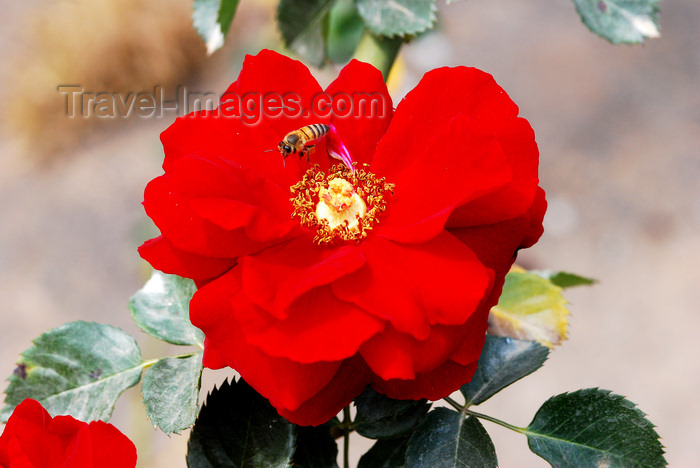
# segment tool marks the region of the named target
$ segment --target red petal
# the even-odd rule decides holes
[[[377,159],[384,159],[382,167],[409,165],[415,153],[414,148],[444,129],[457,115],[469,120],[472,126],[471,133],[482,139],[492,138],[499,147],[512,175],[504,185],[488,193],[481,193],[477,200],[465,200],[470,206],[456,209],[449,226],[460,226],[496,222],[515,217],[526,211],[532,202],[537,182],[538,152],[533,132],[526,120],[517,118],[518,108],[488,74],[472,68],[459,67],[438,69],[427,73],[421,81],[398,106],[394,118],[386,135],[379,145]],[[470,144],[471,135],[466,134],[452,142],[454,152],[464,156],[465,144]],[[393,182],[392,177],[373,161],[371,169],[388,177],[389,182]]]
[[[536,243],[543,233],[543,227],[542,223],[547,207],[544,190],[538,187],[538,189],[532,206],[528,213],[530,218],[530,225],[526,235],[521,244],[521,248],[525,248],[530,247]]]
[[[532,205],[538,182],[538,166],[539,154],[532,129],[526,120],[519,118],[503,122],[491,130],[497,135],[505,156],[513,172],[513,178],[507,185],[492,193],[466,204],[455,211],[447,222],[448,226],[461,227],[483,224],[489,224],[512,218],[521,215]]]
[[[367,364],[378,377],[383,380],[401,379],[406,380],[414,379],[418,375],[435,370],[458,353],[460,360],[464,359],[468,351],[476,350],[476,358],[470,363],[477,360],[484,342],[484,335],[488,326],[486,322],[481,320],[475,321],[470,318],[466,325],[454,326],[433,326],[429,337],[424,340],[417,340],[410,336],[396,331],[390,328],[372,338],[362,346],[360,353]]]
[[[528,213],[514,219],[494,224],[469,228],[453,229],[448,230],[472,249],[483,263],[495,272],[495,282],[489,297],[485,300],[479,311],[470,321],[481,320],[482,324],[486,323],[488,318],[488,312],[497,302],[502,290],[505,276],[515,260],[518,249],[528,246],[535,242],[542,231],[541,224],[546,204],[543,191],[539,189],[535,203]],[[464,364],[478,357],[477,349],[462,349],[461,357],[452,357],[458,362]]]
[[[192,254],[175,248],[164,236],[159,236],[144,243],[138,250],[140,255],[156,269],[169,274],[174,274],[192,279],[199,282],[205,282],[221,275],[235,265],[235,259],[205,257],[196,254]]]
[[[355,358],[344,361],[342,365],[331,381],[318,393],[308,400],[297,409],[293,411],[285,410],[279,410],[280,414],[291,422],[303,426],[312,425],[316,426],[326,422],[335,416],[356,397],[362,392],[370,380],[371,374],[361,359]]]
[[[114,426],[100,421],[94,421],[89,424],[90,435],[91,433],[93,468],[132,468],[136,466],[137,456],[136,448],[132,442]]]
[[[421,288],[410,277],[416,270],[406,257],[410,255],[410,250],[376,237],[370,237],[359,245],[367,259],[367,264],[356,272],[336,282],[332,286],[334,293],[339,299],[353,303],[376,316],[389,321],[398,330],[415,336],[423,340],[429,333],[429,320],[421,298]]]
[[[309,164],[296,158],[288,158],[285,165],[277,149],[278,142],[289,132],[312,123],[327,123],[328,119],[322,119],[304,112],[311,109],[311,100],[322,91],[320,86],[302,63],[268,50],[263,50],[256,56],[247,56],[237,81],[233,83],[222,97],[219,108],[213,112],[201,112],[178,118],[161,136],[166,156],[164,167],[168,173],[172,162],[183,156],[192,155],[214,156],[239,162],[245,170],[273,180],[283,187],[288,187],[300,179]],[[293,100],[288,104],[296,109],[283,111],[262,108],[263,98],[274,95]],[[239,103],[243,105],[252,104],[256,106],[252,112],[245,112],[251,119],[242,118],[238,104],[234,112],[231,102]],[[313,161],[328,165],[322,142],[312,156]],[[280,112],[280,116],[272,116],[276,112]]]
[[[365,343],[360,350],[360,354],[363,358],[374,374],[384,379],[413,379],[415,376],[415,363],[413,349],[416,340],[411,338],[409,335],[397,332],[391,328],[387,328],[384,332]]]
[[[46,437],[46,426],[51,419],[50,415],[36,400],[26,399],[14,409],[0,437],[0,464],[9,468],[11,462],[18,458],[32,461],[34,463],[42,463],[46,461],[38,449]],[[48,452],[55,447],[47,447],[43,449]]]
[[[221,355],[211,343],[209,339],[205,337],[204,343],[203,362],[203,366],[207,368],[216,370],[222,368],[229,366]]]
[[[91,434],[87,424],[81,423],[81,427],[74,430],[63,438],[65,441],[64,447],[65,453],[60,458],[54,455],[53,459],[56,464],[56,468],[95,468],[99,465],[92,464],[92,445]],[[51,423],[56,423],[59,418],[69,418],[75,421],[73,418],[65,416],[57,416]],[[61,462],[57,461],[61,458]]]
[[[492,293],[489,298],[485,298],[484,302],[478,311],[472,315],[467,323],[462,329],[463,335],[456,341],[460,344],[458,348],[450,357],[451,360],[461,365],[467,366],[477,362],[481,354],[485,341],[485,335],[488,328],[488,318],[491,307],[497,303],[501,291],[499,287],[497,292]]]
[[[195,294],[190,304],[190,315],[193,324],[203,330],[207,338],[205,346],[215,348],[215,352],[231,367],[238,371],[246,381],[278,409],[296,410],[303,403],[316,394],[331,381],[341,364],[340,362],[322,362],[310,364],[300,364],[284,358],[271,357],[248,343],[232,310],[231,299],[239,290],[238,267],[199,289]]]
[[[278,134],[280,138],[290,131],[314,123],[328,123],[328,118],[310,114],[313,110],[312,99],[323,91],[320,86],[308,69],[302,62],[292,59],[271,50],[262,50],[255,56],[247,55],[244,61],[242,69],[237,81],[231,85],[226,92],[243,96],[250,93],[292,95],[298,97],[301,108],[299,115],[292,117],[285,116],[285,112],[278,117],[267,116],[264,121],[265,125],[269,125]],[[308,110],[310,115],[305,115],[301,110]]]
[[[476,362],[466,366],[458,364],[453,361],[449,360],[438,368],[428,373],[418,374],[411,380],[401,380],[397,379],[386,381],[376,377],[372,385],[378,392],[395,399],[409,399],[418,400],[424,398],[431,400],[439,400],[449,395],[471,380],[476,369]]]
[[[144,204],[147,213],[161,230],[162,234],[177,248],[204,256],[231,258],[258,251],[291,236],[298,225],[290,216],[292,210],[287,187],[283,190],[229,163],[196,157],[183,157],[172,165],[172,171],[151,181],[146,188]]]
[[[332,82],[325,91],[327,95],[340,101],[346,100],[352,103],[350,110],[345,116],[334,115],[330,122],[335,126],[342,141],[347,147],[354,161],[360,165],[364,163],[369,163],[380,139],[385,133],[393,115],[392,101],[380,71],[371,65],[353,59],[340,73],[337,79]]]
[[[493,224],[468,228],[450,229],[448,231],[458,238],[470,248],[486,266],[494,270],[496,274],[496,278],[502,281],[515,259],[517,251],[523,244],[530,231],[530,216],[526,214],[511,220]]]
[[[333,284],[333,291],[340,299],[354,303],[376,316],[390,321],[397,331],[409,334],[420,340],[427,338],[429,333],[429,324],[440,324],[457,325],[463,324],[490,290],[492,279],[490,274],[471,251],[449,233],[443,232],[431,241],[417,245],[401,245],[375,237],[366,240],[359,245],[367,258],[367,264],[356,272]]]
[[[136,464],[136,451],[132,442],[112,425],[102,422],[94,422],[89,425],[70,416],[58,416],[52,419],[48,413],[37,401],[26,399],[16,407],[0,437],[0,465],[9,467],[52,468],[133,468]]]
[[[381,218],[375,233],[398,241],[416,243],[430,239],[443,230],[446,221],[455,209],[468,202],[483,196],[501,187],[511,179],[512,175],[497,140],[481,132],[471,117],[457,116],[443,126],[425,134],[423,138],[418,140],[409,133],[403,134],[404,138],[410,138],[413,144],[403,151],[393,146],[395,131],[394,122],[400,122],[397,128],[410,131],[402,126],[407,119],[414,123],[413,134],[424,131],[416,117],[402,113],[400,106],[386,136],[380,143],[371,167],[372,172],[386,177],[388,182],[396,184],[395,194],[388,197],[388,208]]]
[[[462,67],[450,68],[444,67],[427,72],[418,84],[398,105],[393,120],[382,144],[394,149],[398,155],[410,152],[412,146],[440,130],[456,116],[461,115],[469,117],[480,125],[491,129],[498,128],[506,121],[517,116],[518,108],[507,95],[496,83],[491,75],[474,68]],[[461,143],[455,149],[460,151]]]
[[[190,200],[187,204],[194,214],[207,221],[211,222],[227,231],[231,231],[240,229],[247,238],[257,243],[278,242],[288,236],[289,232],[299,224],[295,221],[288,221],[281,223],[272,215],[256,206],[235,200],[204,198]],[[288,215],[287,219],[292,218]]]
[[[19,438],[13,438],[8,441],[7,448],[4,455],[7,461],[3,461],[3,453],[0,451],[0,466],[5,466],[8,468],[37,468],[37,466],[43,466],[32,463],[27,453],[24,452],[20,444]],[[31,453],[36,451],[33,450]]]
[[[283,357],[302,363],[311,363],[321,361],[336,361],[350,357],[357,352],[361,344],[384,328],[384,322],[366,313],[354,305],[338,300],[332,293],[329,286],[314,289],[294,302],[289,310],[289,317],[284,320],[279,320],[253,304],[241,293],[234,299],[233,310],[249,343],[260,348],[264,352],[272,356]]]
[[[366,262],[361,250],[354,246],[345,246],[337,248],[322,248],[313,243],[312,238],[308,234],[276,247],[267,249],[259,254],[240,258],[240,267],[244,293],[252,302],[279,319],[288,317],[288,308],[291,303],[313,288],[331,283],[344,276],[358,269]]]

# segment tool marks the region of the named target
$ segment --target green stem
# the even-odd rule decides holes
[[[390,71],[396,59],[400,48],[404,41],[401,37],[391,38],[378,37],[367,31],[366,30],[354,54],[354,58],[361,61],[367,62],[373,65],[381,71],[385,81],[388,77]]]
[[[456,402],[456,401],[449,397],[444,397],[443,399],[454,408],[458,411],[461,412],[465,411],[464,410],[464,407]]]
[[[152,359],[147,361],[143,361],[140,366],[145,369],[153,365],[160,360],[159,358],[157,359]]]
[[[145,369],[153,365],[157,362],[164,358],[155,358],[157,359],[146,360],[148,361],[143,361],[140,366]],[[193,356],[199,353],[199,351],[197,352],[184,353],[172,356],[167,356],[167,357],[179,359],[180,358],[185,358]]]
[[[500,420],[484,414],[479,413],[466,409],[463,410],[465,414],[474,416],[478,418],[486,420],[501,426],[519,433],[524,434],[527,432],[527,428],[523,428],[512,425]]]
[[[500,420],[487,415],[470,410],[465,406],[461,405],[451,398],[446,396],[443,400],[444,400],[454,408],[463,414],[468,415],[474,416],[478,418],[486,420],[519,433],[524,434],[527,432],[527,428],[522,428],[512,425]]]
[[[351,420],[350,409],[348,405],[343,410],[344,419],[343,417],[344,428],[344,441],[343,452],[344,468],[349,468],[349,448],[350,444],[349,441]]]

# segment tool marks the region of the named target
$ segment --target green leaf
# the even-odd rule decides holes
[[[436,0],[355,0],[358,12],[363,19],[366,27],[376,35],[385,36],[409,36],[418,34],[432,28],[436,20]]]
[[[562,289],[547,279],[531,273],[515,271],[511,271],[506,276],[505,282],[501,296],[497,305],[491,309],[489,320],[489,333],[499,336],[507,336],[519,339],[530,340],[537,340],[542,344],[551,348],[566,339],[569,312],[566,306],[566,301],[562,294]]]
[[[277,12],[277,18],[280,31],[285,44],[305,60],[316,66],[322,65],[326,57],[326,42],[329,12],[335,0],[281,0],[278,5]]]
[[[333,420],[325,424],[317,427],[307,427],[297,426],[297,432],[296,447],[293,458],[293,466],[296,468],[338,468],[337,460],[338,452],[338,447],[336,441],[331,435],[330,430],[332,426],[338,424],[338,420]]]
[[[224,45],[225,39],[235,15],[239,0],[194,0],[192,17],[194,26],[197,31],[206,44],[207,52],[210,55]]]
[[[626,43],[630,44],[643,42],[647,38],[654,38],[659,37],[658,22],[659,0],[572,0],[583,22],[591,31],[615,44]]]
[[[362,37],[364,30],[364,24],[355,7],[353,0],[338,0],[336,4],[330,11],[328,36],[327,45],[328,50],[327,54],[330,60],[335,63],[344,63],[349,61],[352,57]]]
[[[406,466],[406,450],[410,436],[388,439],[380,439],[359,459],[358,468],[401,468]]]
[[[585,277],[567,272],[560,271],[556,272],[548,270],[530,270],[530,272],[548,280],[555,285],[563,289],[584,285],[586,286],[595,284],[597,281],[594,279]]]
[[[83,421],[102,420],[106,421],[110,418],[115,402],[122,392],[139,382],[143,363],[138,346],[130,335],[115,327],[89,322],[78,321],[64,325],[43,334],[33,341],[33,346],[22,353],[16,372],[9,377],[10,384],[6,390],[5,406],[0,414],[0,419],[7,421],[15,406],[26,398],[38,400],[52,415],[70,415]]]
[[[499,337],[487,335],[485,344],[478,362],[476,371],[471,381],[461,387],[460,391],[465,397],[467,406],[478,405],[509,385],[535,371],[541,367],[548,357],[549,349],[533,341],[519,340],[507,337]]]
[[[191,324],[189,317],[189,303],[196,289],[193,281],[174,275],[169,275],[155,270],[147,283],[130,299],[129,308],[133,318],[137,325],[148,334],[172,344],[181,345],[197,345],[202,347],[204,336],[202,332]]]
[[[194,424],[198,410],[198,399],[202,366],[202,353],[200,352],[191,356],[183,358],[170,357],[161,359],[145,372],[142,387],[142,394],[147,416],[151,420],[155,427],[159,427],[167,434],[178,433]]]
[[[525,432],[530,449],[554,466],[656,467],[667,466],[663,455],[664,451],[653,425],[633,403],[621,396],[613,394],[609,391],[593,388],[554,396],[544,403]]]
[[[224,34],[225,37],[229,30],[235,16],[236,11],[238,6],[239,0],[221,0],[221,5],[218,12],[217,22],[221,25],[221,30]]]
[[[406,468],[415,468],[438,467],[442,468],[459,467],[478,467],[482,468],[497,467],[497,459],[493,443],[484,428],[476,418],[471,416],[465,419],[464,415],[445,408],[438,408],[432,411],[411,437],[406,454]]]
[[[365,391],[354,400],[357,408],[357,413],[354,423],[355,430],[362,436],[373,439],[384,438],[393,438],[413,431],[423,418],[430,408],[430,404],[425,400],[395,400],[380,394],[368,386]]]
[[[294,450],[295,438],[294,426],[279,415],[269,402],[257,393],[241,379],[237,382],[230,383],[226,380],[219,389],[214,389],[208,397],[191,432],[188,444],[187,463],[189,468],[219,468],[223,467],[254,468],[262,467],[279,468],[291,466],[291,458]]]

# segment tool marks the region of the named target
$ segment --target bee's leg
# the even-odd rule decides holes
[[[310,163],[310,154],[314,153],[315,145],[307,145],[309,146],[305,146],[301,152],[301,155],[306,156],[306,161]]]

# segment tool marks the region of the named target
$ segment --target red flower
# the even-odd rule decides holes
[[[498,301],[505,275],[520,248],[532,245],[541,235],[545,193],[538,187],[538,151],[529,122],[517,117],[518,108],[488,74],[469,67],[443,68],[429,72],[394,110],[380,72],[368,64],[352,60],[325,91],[332,97],[375,92],[385,103],[383,115],[358,115],[359,108],[345,118],[296,115],[263,116],[256,126],[226,114],[223,102],[217,111],[180,118],[160,136],[165,149],[164,174],[150,182],[145,192],[144,208],[163,234],[140,247],[140,254],[159,270],[194,279],[199,287],[191,303],[191,319],[206,335],[204,364],[209,368],[232,367],[293,423],[316,426],[334,416],[369,384],[388,397],[404,399],[442,399],[471,379],[483,345],[489,309]],[[226,91],[231,96],[274,93],[297,96],[301,109],[311,109],[321,88],[304,65],[268,50],[246,58],[238,80]],[[283,166],[279,153],[269,152],[289,132],[314,123],[333,125],[328,137],[319,140],[309,162],[291,155]],[[337,152],[344,144],[356,164],[355,171],[331,169],[326,147]],[[333,229],[333,218],[352,204],[349,226]]]
[[[16,407],[0,437],[0,466],[6,468],[134,468],[136,464],[136,450],[134,444],[116,428],[110,424],[100,421],[95,421],[88,424],[77,420],[70,416],[58,416],[54,418],[35,400],[27,399]]]

